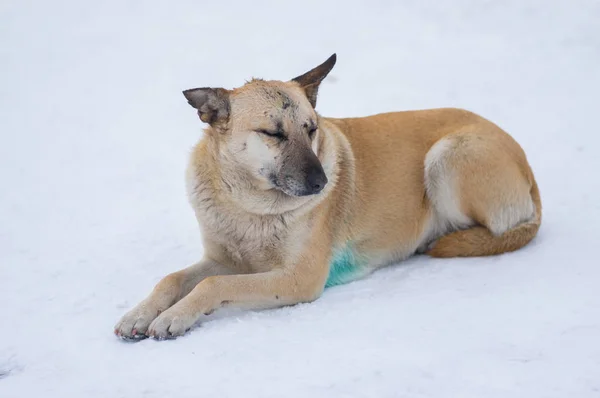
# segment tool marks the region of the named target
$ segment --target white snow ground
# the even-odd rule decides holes
[[[596,1],[358,1],[237,2],[7,1],[0,3],[0,304],[0,398],[53,397],[600,397],[600,262],[597,257],[600,215],[599,105],[600,77],[600,4]],[[510,131],[526,150],[541,187],[544,206],[543,226],[536,241],[517,253],[491,258],[441,260],[419,257],[377,273],[368,279],[328,290],[318,302],[277,310],[216,316],[176,341],[125,344],[113,336],[112,327],[121,315],[142,298],[163,275],[196,261],[201,255],[198,230],[185,196],[183,174],[189,150],[200,136],[202,127],[179,91],[203,85],[236,86],[253,76],[288,80],[327,58],[335,50],[339,63],[321,89],[318,111],[327,116],[358,116],[386,111],[456,105],[479,112]]]

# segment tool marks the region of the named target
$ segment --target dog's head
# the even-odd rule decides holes
[[[337,60],[334,53],[327,61],[306,73],[287,82],[254,79],[238,89],[228,90],[221,88],[195,88],[183,92],[190,105],[197,109],[200,119],[211,126],[207,131],[210,139],[217,140],[220,155],[223,160],[235,166],[240,172],[245,171],[255,187],[266,190],[277,189],[288,195],[295,196],[313,195],[319,193],[327,183],[327,178],[317,155],[319,147],[319,131],[318,118],[315,109],[319,85],[331,70]]]

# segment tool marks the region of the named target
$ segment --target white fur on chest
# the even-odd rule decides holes
[[[187,185],[189,199],[202,230],[204,239],[218,245],[231,260],[244,265],[254,272],[264,271],[272,268],[283,260],[276,258],[276,253],[287,252],[290,258],[294,256],[294,247],[299,246],[292,242],[289,225],[295,218],[290,214],[254,214],[241,209],[231,202],[220,197],[210,182],[202,179],[202,174],[193,169],[188,171]],[[249,197],[248,201],[254,200]]]

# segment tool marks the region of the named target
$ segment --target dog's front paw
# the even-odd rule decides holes
[[[175,308],[171,308],[160,315],[151,323],[148,329],[147,335],[156,339],[161,340],[168,339],[183,335],[186,332],[194,325],[198,318]]]
[[[114,328],[114,333],[118,336],[124,339],[131,340],[142,339],[147,337],[146,333],[150,324],[159,314],[161,310],[150,304],[142,302],[123,316]]]

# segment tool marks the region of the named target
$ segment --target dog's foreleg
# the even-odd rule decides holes
[[[283,269],[276,269],[265,273],[209,277],[201,282],[185,297],[154,320],[148,329],[148,335],[161,339],[182,335],[197,322],[202,314],[210,314],[215,310],[224,306],[230,306],[248,309],[261,309],[278,307],[312,301],[319,297],[323,290],[328,271],[328,267],[322,263],[317,266],[305,267],[295,267],[289,270]]]
[[[146,337],[147,328],[155,318],[193,290],[196,285],[207,277],[218,275],[225,275],[233,273],[230,269],[214,261],[205,259],[193,265],[168,275],[161,280],[155,287],[148,297],[146,298],[130,311],[124,315],[115,327],[114,332],[120,337],[133,339]]]

